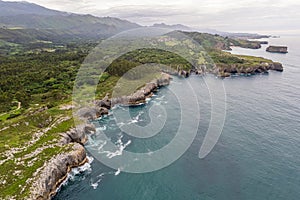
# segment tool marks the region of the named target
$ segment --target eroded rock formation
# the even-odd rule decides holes
[[[276,53],[288,53],[288,47],[284,46],[269,46],[266,50],[266,51]]]
[[[55,194],[58,187],[65,179],[72,168],[80,166],[87,162],[86,152],[84,147],[78,143],[73,143],[69,151],[58,155],[45,164],[43,169],[38,173],[37,178],[33,183],[31,189],[30,199],[35,200],[41,200],[50,199]]]
[[[30,199],[35,200],[41,200],[50,199],[55,194],[57,189],[66,178],[71,169],[82,165],[87,162],[87,158],[85,149],[83,146],[87,141],[87,134],[94,134],[96,131],[95,126],[89,122],[109,113],[109,109],[116,104],[133,105],[143,102],[156,91],[158,87],[169,85],[171,78],[171,76],[165,73],[162,73],[161,77],[152,81],[131,95],[117,98],[109,99],[108,95],[103,99],[95,102],[93,107],[85,107],[78,110],[77,114],[85,123],[64,133],[60,133],[62,139],[58,142],[61,146],[68,145],[70,146],[70,150],[56,156],[44,165],[40,170],[36,172],[35,178],[32,185]]]
[[[272,70],[281,72],[283,71],[283,67],[281,63],[275,62],[271,63],[262,63],[258,65],[246,67],[242,67],[234,64],[232,65],[220,65],[216,66],[213,72],[214,73],[218,75],[220,77],[228,77],[232,75],[233,74],[252,74],[252,75],[260,73],[268,73],[269,70]]]

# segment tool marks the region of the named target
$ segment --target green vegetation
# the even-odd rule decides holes
[[[0,199],[4,199],[9,197],[13,197],[17,199],[26,199],[25,197],[29,194],[29,190],[33,175],[38,169],[44,165],[45,161],[49,160],[54,156],[60,153],[68,151],[69,147],[67,146],[60,146],[57,141],[60,139],[59,133],[65,132],[74,126],[70,110],[62,110],[57,108],[45,109],[47,108],[42,109],[38,106],[32,107],[19,116],[10,120],[7,120],[0,124],[0,163]]]
[[[62,105],[70,105],[74,82],[79,68],[91,49],[96,46],[97,42],[81,40],[61,42],[49,40],[48,36],[45,32],[41,32],[41,37],[33,34],[38,30],[29,31],[24,29],[0,29],[0,48],[5,50],[0,52],[0,185],[0,199],[7,199],[11,197],[18,199],[25,199],[28,194],[33,175],[47,161],[57,154],[68,151],[70,146],[58,146],[59,134],[68,130],[74,126],[71,110],[60,109]],[[166,65],[176,69],[190,70],[194,67],[181,57],[173,53],[154,49],[140,49],[123,55],[114,61],[101,76],[93,79],[98,73],[94,70],[88,71],[87,78],[90,82],[78,81],[79,86],[86,84],[93,85],[99,77],[99,82],[96,92],[97,98],[103,98],[107,93],[111,95],[117,84],[128,84],[129,91],[123,90],[119,92],[126,94],[151,80],[152,76],[139,80],[134,79],[141,78],[139,72],[130,72],[134,67],[148,63],[157,63]],[[241,68],[271,61],[266,59],[248,56],[237,56],[220,50],[227,49],[232,45],[249,46],[256,44],[245,41],[226,38],[216,35],[190,33],[190,35],[204,47],[210,56],[217,65],[236,65]],[[126,80],[120,79],[125,73],[129,74]],[[165,45],[175,45],[168,40]],[[204,62],[202,57],[198,64]]]
[[[263,62],[269,63],[273,61],[267,59],[258,57],[250,56],[238,55],[234,55],[228,52],[219,51],[215,50],[216,51],[210,51],[209,54],[216,64],[222,64],[229,65],[233,64],[242,66],[247,67],[245,66],[250,66],[257,65]]]
[[[47,52],[23,54],[14,56],[4,57],[5,56],[0,57],[0,112],[7,112],[14,109],[15,102],[21,102],[22,108],[28,108],[32,104],[49,104],[50,107],[61,102],[68,100],[72,90],[77,71],[86,54],[84,53],[78,47],[77,51],[72,49],[67,52],[57,52],[51,53]]]
[[[239,39],[235,39],[227,37],[223,37],[219,35],[214,35],[206,33],[190,32],[183,32],[187,35],[192,38],[200,44],[207,50],[214,49],[224,50],[228,50],[232,49],[229,47],[233,46],[237,46],[245,48],[257,49],[261,47],[260,42],[256,41],[251,41]]]
[[[89,50],[97,44],[86,43],[72,44],[66,44],[61,48],[53,52],[40,51],[11,54],[0,57],[0,114],[0,155],[1,159],[0,168],[0,199],[12,197],[19,199],[24,199],[28,195],[33,175],[47,161],[54,156],[68,150],[68,146],[59,146],[57,142],[60,138],[59,134],[68,130],[73,126],[72,111],[59,109],[62,104],[70,105],[74,81],[78,70]],[[149,52],[143,52],[137,57],[132,56],[132,60],[126,60],[126,56],[122,57],[115,61],[100,78],[97,93],[99,98],[104,97],[106,93],[111,93],[123,73],[138,65],[151,61],[147,55],[151,55],[153,62],[157,62],[160,58],[164,64],[171,64],[170,59],[184,64],[182,59],[170,54],[155,56],[155,52],[152,50]],[[56,45],[49,43],[45,43],[45,45]],[[131,53],[128,56],[136,55]]]

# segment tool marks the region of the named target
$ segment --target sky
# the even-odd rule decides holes
[[[92,14],[98,16],[108,16],[121,18],[144,25],[151,25],[155,23],[182,24],[196,28],[206,28],[215,29],[223,31],[240,32],[277,33],[289,31],[291,33],[295,32],[300,33],[300,0],[27,0],[34,3],[53,9],[75,13],[88,14]],[[20,0],[11,0],[15,2]]]

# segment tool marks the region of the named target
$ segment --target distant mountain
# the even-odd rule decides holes
[[[99,39],[111,36],[123,31],[140,27],[138,24],[116,18],[108,17],[98,17],[90,15],[82,15],[57,11],[55,10],[48,9],[38,5],[26,2],[10,2],[0,1],[0,39],[8,39],[14,41],[25,41],[32,42],[27,38],[35,38],[31,36],[39,36],[38,39],[44,34],[53,38],[62,36],[64,37],[87,39]],[[7,38],[8,32],[17,37]],[[33,35],[28,35],[30,33]]]
[[[170,25],[163,23],[157,23],[150,26],[152,27],[165,28],[175,30],[186,31],[191,32],[195,32],[195,31],[203,33],[216,34],[225,37],[237,38],[250,39],[255,39],[271,37],[267,35],[263,35],[248,33],[236,33],[224,32],[212,29],[202,28],[195,28],[180,24]]]
[[[115,18],[107,17],[101,18],[90,15],[79,15],[75,14],[61,15],[54,15],[50,16],[30,14],[24,14],[26,15],[6,16],[0,17],[0,24],[8,28],[12,28],[17,27],[25,29],[50,29],[65,30],[75,34],[87,34],[91,36],[99,34],[106,35],[112,35],[122,31],[134,28],[141,27],[137,24],[128,21]]]
[[[200,29],[202,28],[196,30],[199,32],[212,34],[216,34],[225,37],[237,38],[246,39],[256,39],[272,37],[269,35],[262,35],[254,33],[236,33],[220,31],[212,29]]]
[[[128,21],[110,17],[98,17],[90,15],[82,15],[52,10],[35,4],[22,1],[23,2],[8,2],[0,0],[0,40],[19,43],[29,43],[38,40],[42,40],[61,41],[77,39],[103,39],[114,35],[123,31],[141,27],[140,25]],[[188,31],[190,32],[195,31],[221,35],[220,36],[250,38],[259,38],[262,36],[255,34],[233,33],[229,33],[208,29],[198,29],[189,27],[181,24],[170,25],[163,23],[155,24],[151,27],[166,28],[174,30]]]
[[[163,28],[171,29],[173,30],[177,30],[186,31],[193,30],[193,29],[187,26],[181,24],[169,25],[168,25],[164,23],[155,23],[157,24],[153,24],[152,27]]]
[[[32,3],[21,1],[23,2],[10,2],[2,1],[0,0],[0,16],[13,16],[23,14],[27,14],[46,15],[58,15],[67,14],[64,12],[62,12],[49,9],[46,8]]]

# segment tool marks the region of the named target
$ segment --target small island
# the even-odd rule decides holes
[[[288,53],[288,47],[284,46],[269,46],[266,50],[267,52],[278,53]]]

